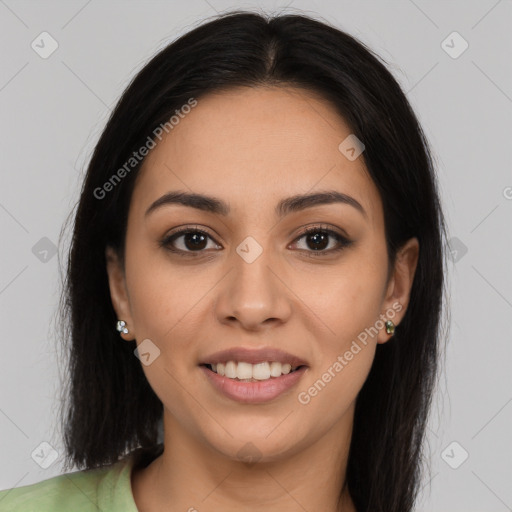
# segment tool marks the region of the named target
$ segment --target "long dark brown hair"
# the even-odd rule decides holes
[[[154,129],[165,122],[192,97],[198,100],[208,93],[240,86],[274,85],[299,87],[313,91],[327,99],[365,145],[364,162],[382,198],[389,262],[394,262],[397,249],[412,236],[419,239],[420,253],[407,311],[390,342],[378,345],[372,369],[357,399],[347,472],[347,484],[358,512],[410,512],[416,499],[421,475],[426,424],[438,370],[445,278],[445,225],[437,189],[433,160],[424,134],[401,88],[378,56],[350,35],[319,20],[300,15],[267,16],[250,12],[235,11],[214,18],[185,34],[154,56],[133,79],[114,109],[90,160],[76,213],[63,294],[62,315],[68,338],[66,376],[61,413],[67,465],[85,469],[111,464],[137,448],[155,450],[158,445],[158,427],[164,408],[146,379],[139,360],[133,354],[135,343],[121,342],[115,326],[117,320],[110,298],[104,249],[109,245],[123,255],[128,210],[134,182],[142,160],[100,198],[98,191],[150,137],[154,137]]]

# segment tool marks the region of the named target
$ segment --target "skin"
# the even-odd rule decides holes
[[[122,338],[141,342],[148,338],[160,349],[160,356],[142,369],[164,407],[164,453],[145,468],[132,473],[132,492],[140,512],[169,511],[333,511],[356,512],[347,490],[339,508],[336,500],[345,479],[355,402],[371,368],[377,343],[386,343],[392,338],[382,327],[337,375],[307,404],[298,402],[298,392],[307,391],[349,348],[358,335],[399,303],[402,308],[392,319],[398,326],[406,310],[420,246],[414,237],[403,246],[389,275],[382,206],[378,191],[366,171],[362,156],[350,162],[337,147],[352,131],[328,102],[308,91],[293,88],[261,87],[233,89],[199,98],[197,106],[150,152],[136,181],[129,212],[124,266],[109,248],[106,253],[112,301],[119,318],[126,321],[130,332]],[[309,367],[296,387],[268,403],[254,405],[237,403],[216,392],[197,365],[211,353],[236,346],[281,348],[306,360]],[[278,218],[273,209],[282,197],[333,189],[355,198],[364,208],[366,216],[350,205],[338,203],[319,205]],[[228,203],[232,211],[225,217],[177,204],[163,206],[146,215],[148,207],[162,195],[175,190],[212,195]],[[183,258],[158,243],[178,226],[198,227],[210,235],[199,256],[194,258],[194,246],[182,236],[173,242],[176,248],[189,251]],[[353,241],[339,252],[328,252],[339,245],[331,236],[322,256],[312,257],[314,243],[300,232],[304,227],[326,225]],[[235,250],[248,235],[254,238],[264,251],[253,263],[247,263]],[[250,441],[261,456],[257,463],[245,464],[236,453]]]

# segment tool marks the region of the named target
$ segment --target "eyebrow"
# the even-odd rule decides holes
[[[329,190],[320,192],[305,194],[299,194],[282,199],[276,206],[275,211],[276,215],[281,218],[291,213],[299,211],[316,206],[337,203],[347,204],[353,207],[357,210],[367,219],[367,214],[362,205],[354,198],[348,195],[335,190]],[[173,204],[177,204],[223,216],[229,215],[230,211],[229,205],[221,199],[201,194],[176,191],[172,191],[162,196],[152,203],[147,210],[145,216],[163,206]]]

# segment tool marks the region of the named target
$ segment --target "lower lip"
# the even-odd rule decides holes
[[[272,377],[266,380],[257,382],[244,382],[221,376],[204,366],[200,367],[214,387],[224,395],[233,400],[243,403],[252,403],[250,404],[263,403],[272,400],[289,390],[299,381],[306,371],[307,367],[303,366],[295,371],[276,378]]]

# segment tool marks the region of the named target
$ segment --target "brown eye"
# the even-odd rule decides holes
[[[183,242],[186,248],[190,250],[204,249],[206,246],[207,236],[201,233],[190,232],[183,235]]]
[[[306,229],[296,240],[295,243],[303,239],[305,240],[305,247],[299,247],[299,249],[311,253],[312,256],[322,256],[331,254],[340,250],[350,245],[352,242],[342,235],[333,230],[320,227],[314,227]]]
[[[329,239],[330,235],[322,232],[310,234],[306,235],[306,240],[310,249],[317,250],[321,250],[327,247],[329,243]]]
[[[207,249],[209,240],[212,240],[213,244],[213,248],[219,248],[220,246],[214,242],[208,233],[200,230],[188,228],[184,228],[167,236],[161,241],[160,245],[173,252],[182,254],[191,253],[200,253]]]

